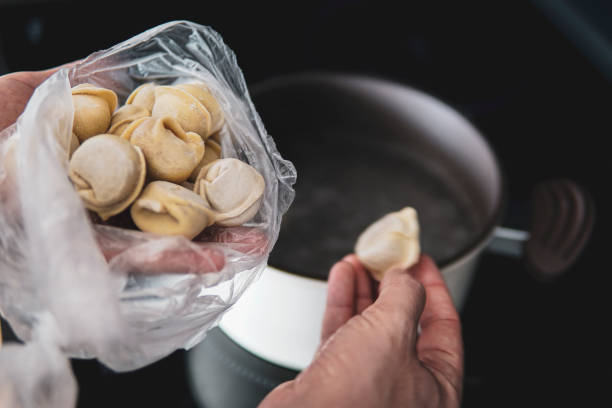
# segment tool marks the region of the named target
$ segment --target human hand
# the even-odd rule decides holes
[[[52,74],[61,67],[57,67],[42,71],[26,71],[16,72],[0,76],[0,132],[15,122],[24,109],[32,94],[39,85]]]
[[[137,231],[126,230],[122,233],[101,227],[96,229],[96,238],[101,251],[107,262],[120,262],[124,269],[137,273],[151,275],[170,273],[199,273],[218,272],[225,267],[227,260],[224,253],[225,249],[243,256],[261,257],[268,249],[269,241],[265,233],[260,229],[243,227],[209,228],[187,246],[173,247],[157,252],[155,258],[147,257],[149,247],[142,245],[148,241],[144,234],[130,234]],[[42,71],[23,71],[0,76],[0,132],[14,123],[23,111],[35,89],[45,80],[59,69],[77,63],[71,62],[61,66]],[[0,178],[0,205],[8,206],[5,196],[12,186],[8,184],[4,185]],[[20,208],[15,204],[14,217],[19,218]]]
[[[270,242],[264,231],[253,227],[210,227],[189,243],[178,241],[166,241],[167,247],[160,251],[159,242],[152,242],[145,234],[132,230],[123,230],[112,227],[97,225],[95,228],[98,245],[107,262],[121,263],[121,269],[141,275],[178,274],[197,274],[221,271],[226,265],[227,260],[225,252],[231,252],[231,256],[247,256],[256,259],[264,255]],[[150,257],[151,243],[154,247],[155,256]]]
[[[377,300],[373,300],[374,284],[368,273],[354,255],[349,255],[331,269],[328,284],[327,304],[323,323],[321,345],[312,363],[293,380],[276,387],[262,402],[259,408],[291,407],[458,407],[461,401],[463,370],[463,350],[459,317],[442,277],[432,259],[425,255],[421,256],[418,264],[408,270],[390,270],[379,284]]]

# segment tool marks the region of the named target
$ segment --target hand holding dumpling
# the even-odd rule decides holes
[[[376,280],[381,281],[387,271],[395,267],[407,269],[418,261],[420,254],[419,227],[416,210],[410,207],[405,207],[401,211],[389,213],[366,228],[358,238],[355,248],[355,254]]]

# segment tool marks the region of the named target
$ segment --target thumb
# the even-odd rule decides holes
[[[416,341],[417,328],[420,316],[425,305],[425,290],[421,283],[409,274],[408,270],[396,268],[386,272],[380,284],[378,297],[372,306],[367,310],[379,315],[377,319],[387,327],[392,332],[404,336],[408,335],[407,340]]]
[[[260,403],[256,408],[265,408],[282,407],[291,406],[291,404],[295,398],[295,381],[293,380],[282,383],[279,385],[270,392]]]

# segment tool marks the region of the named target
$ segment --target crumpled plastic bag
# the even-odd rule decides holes
[[[77,387],[76,380],[71,370],[70,363],[53,342],[48,341],[48,337],[54,335],[45,331],[45,338],[38,337],[24,345],[14,343],[5,345],[0,354],[0,407],[5,408],[66,408],[75,406],[77,399]]]
[[[186,21],[175,21],[158,26],[107,50],[96,52],[73,66],[60,69],[38,87],[16,124],[0,134],[0,312],[23,342],[34,340],[51,343],[69,357],[96,358],[115,371],[133,370],[151,363],[181,348],[188,349],[199,343],[262,271],[278,236],[281,219],[293,200],[296,175],[293,165],[281,157],[251,102],[246,83],[233,52],[224,44],[220,35],[210,28]],[[192,241],[176,236],[161,237],[111,224],[94,223],[67,177],[68,152],[73,113],[70,88],[85,82],[115,90],[122,105],[131,91],[144,82],[167,84],[198,78],[206,83],[221,106],[226,119],[222,143],[223,157],[235,157],[255,167],[265,179],[266,185],[261,207],[255,218],[241,227],[210,227]],[[0,366],[0,378],[11,370]]]

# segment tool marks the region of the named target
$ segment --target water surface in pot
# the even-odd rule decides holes
[[[287,271],[325,280],[330,267],[345,255],[353,251],[353,246],[360,232],[375,220],[387,213],[408,206],[416,207],[421,227],[422,250],[432,256],[439,264],[443,264],[475,240],[482,230],[482,220],[462,193],[448,180],[396,149],[381,146],[369,138],[358,138],[355,134],[343,135],[336,129],[333,136],[322,130],[314,140],[303,134],[291,134],[292,142],[283,146],[283,154],[293,162],[298,170],[295,201],[283,220],[279,239],[270,257],[269,264]]]
[[[440,267],[447,266],[479,246],[494,226],[500,211],[501,181],[496,159],[480,134],[464,117],[440,100],[412,88],[384,80],[344,74],[306,73],[272,79],[252,89],[253,100],[269,134],[273,137],[282,155],[292,161],[297,169],[296,198],[282,222],[279,238],[270,256],[269,264],[284,271],[326,280],[330,266],[352,251],[358,235],[370,224],[388,212],[397,211],[406,206],[414,207],[419,215],[422,249],[436,260]]]

